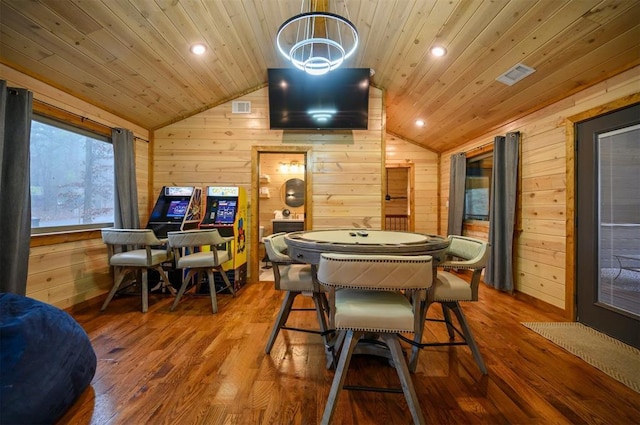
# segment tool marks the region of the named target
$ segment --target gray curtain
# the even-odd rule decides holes
[[[125,129],[112,129],[112,141],[114,149],[115,191],[115,205],[114,222],[115,228],[124,228],[135,229],[140,228],[140,222],[138,210],[138,204],[135,159],[135,149],[133,133],[129,130]]]
[[[485,274],[485,282],[497,289],[502,291],[513,292],[514,288],[513,263],[513,246],[517,189],[520,132],[506,133],[506,137],[501,136],[495,137],[494,144],[492,178],[492,188],[490,204],[490,214],[489,241],[491,245],[491,252]]]
[[[450,179],[449,194],[448,217],[448,222],[447,235],[462,235],[462,228],[464,213],[466,174],[466,153],[458,153],[451,156],[450,163]]]
[[[0,232],[2,244],[0,251],[0,292],[8,292],[20,295],[26,295],[30,246],[31,218],[30,177],[30,137],[33,94],[27,90],[7,87],[6,81],[0,79],[0,161],[1,165],[0,182]]]

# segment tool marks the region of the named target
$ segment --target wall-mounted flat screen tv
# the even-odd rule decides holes
[[[300,70],[292,68],[268,69],[270,128],[286,130],[328,129],[337,130],[368,129],[368,114],[370,70],[366,68],[340,68],[321,75],[310,75]]]

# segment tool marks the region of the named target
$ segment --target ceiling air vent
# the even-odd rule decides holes
[[[536,71],[534,69],[523,64],[519,63],[510,69],[500,76],[496,78],[496,80],[510,86],[521,80]]]
[[[232,101],[232,113],[251,113],[251,102],[249,101]]]

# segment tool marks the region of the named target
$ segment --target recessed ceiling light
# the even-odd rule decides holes
[[[205,45],[198,43],[200,44],[195,44],[191,46],[190,50],[193,54],[200,55],[204,54],[205,53],[207,49]]]
[[[440,57],[444,56],[447,52],[445,48],[441,46],[435,46],[431,48],[431,54],[435,56]]]
[[[416,126],[420,127],[424,127],[425,124],[424,120],[419,119],[415,121]]]

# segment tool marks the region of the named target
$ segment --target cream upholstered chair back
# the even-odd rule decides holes
[[[266,251],[270,261],[274,261],[282,263],[288,262],[292,262],[292,260],[287,254],[287,246],[284,238],[287,233],[276,233],[263,238],[263,243],[264,241]]]
[[[489,254],[489,246],[488,242],[469,237],[454,235],[449,236],[450,243],[446,252],[446,261],[440,266],[451,268],[482,268],[486,266]]]
[[[433,280],[425,276],[426,272],[432,272],[432,257],[427,255],[421,256],[364,255],[354,254],[324,253],[321,257],[318,274],[319,281],[327,286],[387,290],[416,289],[429,289]]]
[[[152,245],[161,245],[162,243],[155,235],[151,229],[125,229],[107,228],[101,230],[104,243],[108,244],[117,245],[141,246]]]

